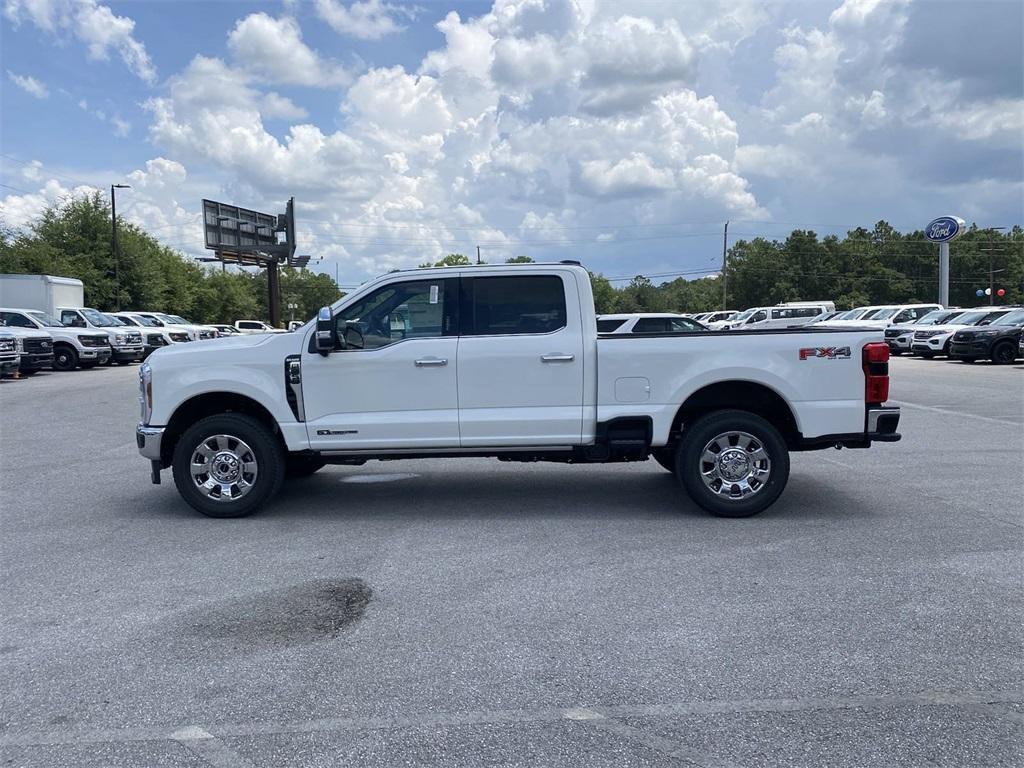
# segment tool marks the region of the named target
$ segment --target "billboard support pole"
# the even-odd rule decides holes
[[[268,305],[270,325],[276,328],[280,327],[281,315],[279,268],[277,260],[270,260],[267,264],[266,268],[267,274],[268,298]]]

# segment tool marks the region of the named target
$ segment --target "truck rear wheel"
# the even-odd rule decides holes
[[[676,472],[682,486],[699,506],[717,516],[738,518],[755,515],[775,502],[786,486],[790,469],[788,451],[785,442],[777,429],[764,419],[752,413],[738,410],[723,410],[711,413],[697,419],[685,429],[676,454]]]
[[[172,464],[175,484],[185,501],[202,514],[217,518],[243,517],[254,513],[276,493],[283,481],[285,458],[281,445],[266,425],[254,418],[240,414],[219,414],[202,419],[187,430],[179,439],[175,447]]]

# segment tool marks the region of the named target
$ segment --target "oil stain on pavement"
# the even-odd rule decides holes
[[[360,620],[372,596],[372,590],[360,578],[312,580],[284,588],[255,593],[244,597],[218,601],[176,619],[173,634],[206,651],[219,651],[230,654],[258,652],[337,638],[344,630]]]

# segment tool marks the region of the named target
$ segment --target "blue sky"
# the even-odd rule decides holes
[[[300,0],[289,2],[101,2],[97,0],[3,0],[0,213],[6,226],[23,227],[49,201],[116,182],[133,184],[119,199],[118,209],[188,255],[203,255],[198,200],[207,196],[275,213],[294,194],[300,226],[299,248],[345,284],[481,244],[490,262],[525,253],[539,259],[576,258],[609,276],[713,272],[720,259],[720,227],[729,218],[733,236],[783,235],[795,226],[837,233],[884,218],[902,229],[920,228],[933,216],[954,212],[987,227],[1020,223],[1022,208],[1022,5],[1017,2],[942,2],[858,0],[800,3],[562,0],[497,0],[493,3]]]

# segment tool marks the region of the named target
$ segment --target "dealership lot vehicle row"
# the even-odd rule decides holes
[[[616,469],[436,459],[334,467],[285,487],[273,508],[241,522],[210,520],[187,513],[171,486],[150,487],[125,429],[137,418],[137,368],[96,369],[71,377],[45,373],[0,388],[0,435],[34,435],[32,440],[0,440],[0,488],[5,510],[2,652],[0,757],[23,766],[208,765],[274,766],[435,764],[626,765],[1019,765],[1024,682],[1020,633],[1021,510],[1018,484],[1024,415],[1019,366],[970,366],[904,358],[891,361],[892,400],[903,405],[903,442],[874,449],[794,456],[789,492],[763,515],[738,522],[712,518],[677,503],[671,478],[651,460]],[[38,483],[75,492],[39,494]],[[38,467],[36,486],[17,482]]]

